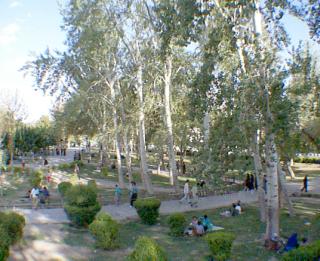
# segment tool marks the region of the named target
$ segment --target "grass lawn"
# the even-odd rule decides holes
[[[28,248],[33,240],[45,239],[55,241],[55,243],[62,244],[71,248],[77,247],[89,249],[89,256],[84,256],[83,259],[73,259],[67,251],[66,255],[71,260],[111,260],[116,261],[125,260],[125,257],[132,251],[135,242],[138,237],[142,235],[148,236],[154,238],[165,250],[168,255],[170,261],[204,261],[209,259],[210,253],[207,244],[203,238],[189,237],[174,238],[169,235],[169,231],[166,222],[168,216],[160,216],[159,223],[153,226],[148,226],[143,224],[138,221],[131,221],[122,224],[120,232],[120,249],[113,251],[106,251],[94,248],[94,240],[86,229],[78,229],[68,225],[59,224],[53,225],[49,225],[53,231],[60,231],[58,237],[58,233],[54,240],[45,235],[46,229],[37,230],[37,235],[32,236],[28,235],[22,247]],[[236,235],[236,239],[233,245],[231,260],[243,260],[247,261],[254,260],[268,260],[272,257],[280,258],[278,254],[265,250],[262,244],[262,234],[265,230],[265,226],[259,222],[258,215],[259,217],[258,209],[253,206],[245,206],[243,215],[229,218],[222,218],[218,215],[223,209],[210,210],[205,212],[216,225],[224,227],[226,231],[232,232]],[[319,212],[318,204],[314,202],[310,204],[303,199],[298,199],[294,204],[297,214],[294,218],[290,218],[284,210],[281,214],[281,237],[288,237],[292,232],[297,232],[300,238],[305,235],[310,241],[319,239],[320,227],[320,221],[315,222],[315,214]],[[199,216],[204,214],[204,212],[195,211],[186,213],[187,220],[190,221],[193,215]],[[311,222],[310,226],[305,225],[306,222]]]

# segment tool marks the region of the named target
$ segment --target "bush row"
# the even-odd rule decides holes
[[[82,167],[86,164],[82,163],[84,162],[80,160],[77,160],[69,163],[62,163],[58,165],[58,169],[64,171],[66,171],[74,169],[76,163],[80,168]]]
[[[307,163],[320,164],[320,159],[318,158],[310,158],[298,157],[294,159],[294,162],[301,163]]]
[[[318,240],[309,245],[300,247],[284,254],[281,260],[284,261],[290,261],[294,260],[305,261],[319,260],[320,256],[320,240]]]
[[[23,229],[25,225],[25,218],[22,216],[14,212],[4,213],[6,212],[0,212],[0,261],[5,260],[8,258],[9,254],[9,249],[10,245],[12,245],[16,243],[22,238],[23,234]]]

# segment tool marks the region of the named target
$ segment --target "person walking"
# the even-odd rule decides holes
[[[76,163],[74,168],[74,172],[77,176],[80,182],[80,169],[77,163]]]
[[[133,207],[134,202],[135,202],[138,196],[138,190],[136,184],[137,183],[133,181],[131,182],[130,193],[130,207]]]
[[[116,205],[119,206],[122,192],[121,189],[118,185],[118,184],[115,185],[115,189],[114,200]]]
[[[30,194],[32,202],[32,208],[36,210],[38,208],[39,198],[39,194],[40,192],[38,187],[36,186],[34,187],[32,188],[34,189],[32,189]]]
[[[197,184],[194,184],[191,189],[192,199],[191,204],[190,202],[191,207],[197,207],[198,201],[199,200],[198,193],[198,189]]]
[[[184,201],[188,201],[186,202],[190,203],[190,195],[189,184],[189,180],[187,179],[184,185],[184,189],[183,191],[184,195],[182,199],[178,202],[182,203]]]
[[[308,175],[305,175],[304,179],[303,180],[303,186],[301,190],[303,193],[303,191],[308,192]]]

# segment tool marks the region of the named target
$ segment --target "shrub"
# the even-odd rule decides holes
[[[104,176],[108,176],[109,174],[108,168],[106,167],[102,167],[101,170],[102,175]]]
[[[114,249],[118,247],[119,245],[119,224],[108,215],[104,213],[100,213],[90,225],[89,228],[90,232],[94,235],[97,241],[96,242],[97,247],[105,249]]]
[[[58,189],[58,190],[62,197],[64,197],[68,189],[69,190],[72,186],[73,185],[69,182],[61,182],[60,184],[59,182]]]
[[[69,165],[70,168],[74,168],[75,166],[76,163],[79,167],[80,168],[84,166],[85,165],[83,161],[79,160],[78,160],[71,162]]]
[[[22,238],[23,234],[23,229],[25,225],[25,218],[22,216],[14,212],[11,212],[7,213],[1,212],[0,215],[0,226],[7,230],[7,234],[10,240],[9,239],[9,244],[14,244],[20,240]]]
[[[78,226],[86,226],[90,224],[94,219],[96,213],[100,211],[101,207],[97,200],[97,195],[94,189],[89,186],[80,185],[76,185],[67,190],[65,197],[65,202],[64,207],[67,214],[72,223]]]
[[[139,261],[143,260],[154,261],[167,261],[168,259],[164,251],[153,239],[143,236],[138,238],[137,242],[136,242],[134,251],[129,255],[128,260],[131,261]]]
[[[1,226],[0,227],[0,260],[2,261],[7,260],[7,259],[9,255],[9,251],[10,239],[5,228]]]
[[[235,238],[235,235],[230,233],[224,232],[214,232],[216,233],[212,233],[205,236],[205,239],[208,243],[211,252],[215,260],[222,261],[229,259],[231,254],[231,250],[232,244]]]
[[[296,157],[298,158],[294,158],[294,162],[301,163],[307,163],[320,164],[320,159],[318,158],[301,157]]]
[[[58,169],[64,171],[70,170],[72,168],[70,164],[68,163],[62,163],[58,165]]]
[[[281,260],[284,261],[289,261],[294,260],[305,261],[318,260],[320,256],[320,240],[318,240],[309,245],[303,246],[300,247],[284,254]]]
[[[14,174],[18,174],[22,173],[22,167],[16,166],[13,167]]]
[[[43,178],[43,174],[42,171],[38,170],[37,170],[30,172],[30,177],[29,181],[31,186],[34,187],[40,186],[41,182]]]
[[[97,189],[97,185],[95,180],[89,180],[87,185],[93,189],[96,190]]]
[[[159,208],[161,204],[161,202],[159,199],[153,198],[148,198],[144,199],[139,199],[135,201],[134,205],[137,210],[137,212],[143,223],[151,225],[156,223],[156,221],[159,215]]]
[[[176,213],[171,215],[170,215],[168,219],[168,223],[170,230],[170,234],[174,236],[182,236],[184,232],[186,225],[186,220],[185,216],[181,213]]]

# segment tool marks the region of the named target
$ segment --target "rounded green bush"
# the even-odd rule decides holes
[[[108,215],[104,213],[99,213],[96,217],[94,221],[89,225],[89,229],[91,233],[95,236],[96,239],[96,243],[97,247],[105,249],[114,249],[118,247],[119,245],[119,224]]]
[[[140,237],[139,237],[135,245],[134,251],[129,255],[128,260],[131,261],[167,261],[168,259],[164,251],[153,239],[144,236]]]
[[[89,180],[87,185],[93,189],[96,190],[97,189],[97,185],[95,180]]]
[[[295,260],[304,261],[315,260],[319,260],[320,256],[320,240],[318,240],[309,245],[298,247],[300,248],[294,249],[284,254],[281,259],[283,261],[290,261]]]
[[[101,170],[102,175],[104,176],[108,176],[109,174],[108,168],[106,167],[102,167]]]
[[[21,239],[23,235],[23,231],[25,224],[25,218],[17,213],[13,212],[9,212],[7,213],[1,212],[0,215],[0,226],[1,226],[5,229],[6,229],[8,237],[9,237],[9,244],[11,244],[11,245],[16,243]]]
[[[30,184],[32,187],[36,187],[40,186],[41,182],[43,178],[43,174],[42,171],[38,170],[34,171],[33,170],[30,174],[30,178],[29,180]]]
[[[230,257],[232,244],[235,238],[235,235],[231,233],[223,232],[216,232],[214,233],[206,234],[205,239],[208,243],[212,256],[213,254],[214,260],[221,261],[228,260]]]
[[[186,227],[187,223],[185,216],[181,213],[175,213],[171,215],[170,215],[168,219],[168,223],[170,230],[170,234],[173,236],[182,236]]]
[[[155,224],[157,219],[159,216],[159,210],[161,203],[162,202],[158,199],[154,198],[148,198],[144,199],[139,199],[134,202],[134,207],[136,208],[137,212],[143,223],[150,225]]]
[[[96,191],[89,186],[80,185],[76,185],[68,189],[65,195],[65,202],[64,207],[67,214],[69,218],[75,225],[80,226],[86,226],[90,224],[94,219],[95,215],[100,211],[101,207],[97,200],[97,196]]]
[[[72,186],[73,185],[69,182],[61,182],[60,184],[59,182],[58,189],[59,193],[64,197],[66,193]]]
[[[6,261],[9,255],[9,251],[10,239],[5,228],[0,225],[0,257],[0,261]]]

